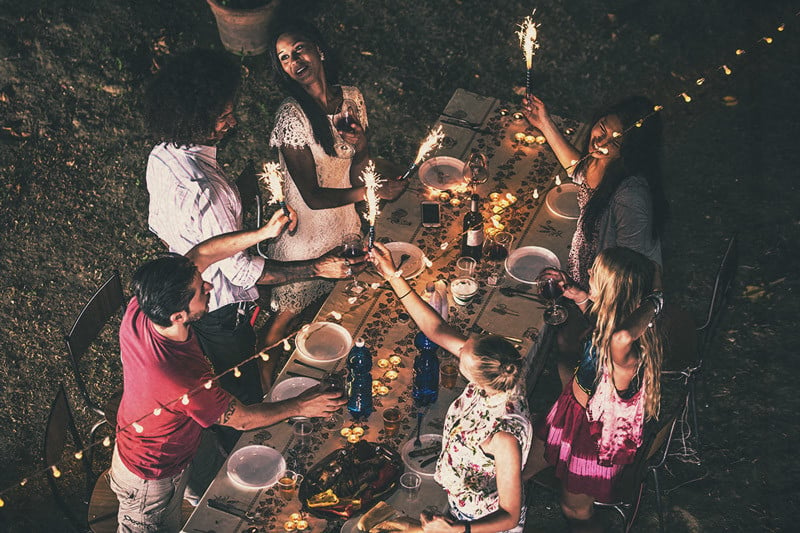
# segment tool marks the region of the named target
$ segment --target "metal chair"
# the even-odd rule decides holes
[[[43,458],[46,467],[48,467],[47,480],[54,498],[72,526],[78,531],[89,531],[91,527],[86,518],[91,495],[97,478],[92,468],[92,454],[86,451],[79,456],[79,465],[84,475],[84,492],[79,495],[70,494],[63,488],[64,482],[61,478],[68,470],[69,462],[65,460],[65,451],[70,444],[71,453],[84,450],[84,444],[76,425],[65,391],[63,383],[60,383],[48,417],[45,430]],[[55,465],[57,472],[50,468]]]
[[[121,397],[121,390],[103,403],[94,400],[89,393],[80,369],[80,361],[111,319],[116,314],[122,315],[126,303],[119,272],[115,269],[111,275],[94,294],[77,317],[70,331],[65,337],[66,345],[77,386],[88,407],[102,417],[91,429],[90,436],[93,440],[98,429],[106,423],[114,430],[116,423],[116,415]]]
[[[697,448],[700,449],[700,440],[699,427],[697,419],[696,392],[696,385],[705,362],[709,355],[713,339],[728,303],[730,292],[738,266],[738,245],[737,236],[732,236],[729,241],[716,275],[704,323],[696,329],[697,333],[697,355],[695,361],[682,370],[661,372],[663,377],[676,376],[682,377],[686,384],[686,403],[691,419],[691,429]]]
[[[612,508],[618,512],[623,520],[625,533],[630,531],[637,516],[648,479],[652,476],[659,522],[659,531],[664,532],[663,508],[659,475],[659,471],[664,465],[668,456],[671,441],[677,421],[677,416],[672,416],[663,423],[652,423],[651,427],[646,431],[644,442],[638,451],[633,463],[624,469],[617,490],[621,497],[619,501],[611,503],[603,503],[595,502],[595,507]]]

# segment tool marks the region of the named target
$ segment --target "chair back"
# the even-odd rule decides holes
[[[76,529],[81,530],[86,528],[85,516],[86,508],[77,509],[68,502],[68,498],[61,489],[59,479],[49,467],[62,464],[65,450],[69,442],[73,451],[82,450],[84,446],[74,420],[73,414],[67,399],[63,383],[60,383],[50,410],[46,424],[44,440],[43,459],[46,467],[48,467],[47,480],[53,495],[58,505]],[[91,464],[91,454],[84,453],[79,461],[84,472],[86,489],[84,494],[80,499],[82,505],[86,505],[94,484],[94,475]],[[69,499],[74,502],[74,497]]]
[[[699,333],[698,354],[700,364],[704,360],[722,315],[726,307],[731,287],[733,283],[738,266],[738,238],[734,235],[729,241],[716,276],[708,309],[705,322],[697,329]]]
[[[94,341],[109,321],[111,317],[117,313],[121,314],[125,304],[125,297],[123,291],[119,272],[115,269],[112,274],[94,294],[77,317],[70,331],[65,337],[66,344],[77,385],[88,406],[100,415],[105,415],[99,403],[93,400],[89,394],[79,366],[80,361]]]

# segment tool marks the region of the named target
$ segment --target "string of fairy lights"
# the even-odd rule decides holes
[[[295,331],[236,365],[214,376],[170,402],[143,415],[125,426],[115,428],[115,434],[130,429],[141,434],[148,418],[160,416],[164,409],[176,404],[189,405],[191,397],[204,389],[209,389],[223,376],[230,374],[237,378],[242,375],[240,366],[257,359],[268,360],[270,350],[282,345],[285,351],[291,351],[290,339],[298,335]],[[526,91],[530,93],[530,76],[534,51],[540,47],[537,40],[539,24],[533,21],[533,15],[524,19],[517,32],[526,62]],[[607,153],[606,144],[618,140],[634,129],[642,126],[644,122],[663,110],[668,103],[654,105],[652,111],[621,132],[612,132],[612,139],[574,161],[565,169],[568,175],[582,162],[597,153]],[[378,201],[375,192],[382,182],[372,166],[363,178],[368,189],[368,211],[365,216],[369,221],[373,238]],[[19,487],[25,487],[34,476],[50,474],[55,478],[61,477],[64,465],[62,461],[37,470],[19,481],[0,490],[0,509],[6,505],[5,495]],[[273,201],[286,211],[278,175],[280,170],[276,163],[264,165],[263,182],[273,195]],[[430,132],[423,142],[415,159],[405,177],[418,167],[424,158],[438,148],[444,136],[440,128]],[[730,61],[714,66],[707,74],[697,77],[692,84],[693,88],[707,85],[712,75],[730,76],[735,72]],[[73,451],[70,457],[75,460],[81,460],[87,452],[99,447],[110,447],[112,443],[111,435],[89,444],[81,449]],[[506,195],[506,203],[499,202],[493,208],[493,213],[498,216],[515,205],[516,199]],[[687,88],[675,95],[674,101],[688,104],[693,102],[692,89]],[[771,46],[777,38],[772,35],[763,35],[753,42],[753,46]],[[730,59],[735,61],[748,53],[747,48],[736,48]],[[463,232],[452,240],[441,243],[439,250],[444,253],[452,243],[461,239]],[[429,269],[434,261],[445,254],[423,258],[424,265]],[[788,27],[782,22],[775,26],[776,34],[783,34]],[[341,314],[334,311],[329,314],[336,320],[341,320]],[[554,178],[556,187],[562,182],[558,172]],[[536,188],[532,196],[535,201],[540,197]],[[502,196],[492,200],[503,200]],[[798,11],[794,16],[800,16]]]

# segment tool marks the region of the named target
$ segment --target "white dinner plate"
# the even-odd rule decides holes
[[[296,345],[301,354],[312,361],[321,362],[331,362],[339,360],[347,355],[352,345],[352,336],[345,328],[338,324],[324,321],[310,324],[303,327],[296,337]]]
[[[573,183],[566,183],[553,188],[546,194],[545,202],[548,209],[554,214],[564,218],[576,220],[579,216],[579,207],[577,197],[579,186]]]
[[[557,256],[551,251],[545,248],[536,246],[525,246],[517,249],[511,252],[505,261],[505,267],[508,274],[515,280],[525,283],[533,283],[544,268],[550,267],[560,269],[560,262]]]
[[[449,189],[461,184],[465,183],[463,175],[464,162],[456,158],[447,156],[439,156],[430,158],[420,165],[418,172],[421,183],[430,187],[441,190]]]
[[[440,454],[425,455],[424,457],[410,457],[409,453],[415,449],[414,444],[415,439],[411,439],[403,445],[401,452],[401,456],[405,465],[409,470],[418,474],[423,477],[429,478],[433,478],[436,467],[436,460],[429,462],[424,468],[420,466],[421,463],[432,458]],[[420,440],[422,443],[422,448],[426,448],[434,445],[438,443],[441,444],[443,439],[441,434],[434,433],[420,435]]]
[[[319,384],[318,380],[307,377],[292,377],[281,381],[272,387],[268,396],[270,402],[276,402],[294,398],[310,388]]]
[[[250,445],[233,452],[228,459],[227,470],[229,477],[236,483],[246,488],[253,489],[269,488],[275,484],[286,469],[286,462],[280,453],[273,448],[261,445]]]
[[[410,256],[403,264],[401,268],[403,271],[403,277],[408,280],[416,277],[424,271],[424,267],[423,254],[422,250],[413,244],[406,242],[390,242],[385,245],[390,252],[395,265],[399,265],[402,256],[406,254]]]

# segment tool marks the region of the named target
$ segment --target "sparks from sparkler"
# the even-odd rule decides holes
[[[384,180],[380,176],[376,171],[374,162],[370,161],[366,167],[362,172],[361,177],[366,189],[365,199],[367,206],[367,211],[364,215],[369,224],[368,248],[372,249],[374,245],[375,227],[376,218],[379,213],[379,200],[377,192]]]
[[[290,214],[285,203],[283,191],[283,175],[279,163],[271,162],[266,162],[263,166],[263,171],[259,176],[264,185],[270,193],[272,198],[271,203],[277,203],[283,210],[285,215],[289,218]]]
[[[419,165],[429,153],[439,147],[445,136],[445,135],[441,125],[430,131],[428,135],[421,145],[414,161],[414,165]]]
[[[526,17],[518,27],[520,28],[516,33],[519,39],[520,45],[524,53],[526,64],[526,93],[532,94],[531,79],[533,57],[536,51],[540,47],[537,40],[538,34],[537,28],[541,25],[533,22],[533,16],[536,10],[534,9],[531,15]]]

